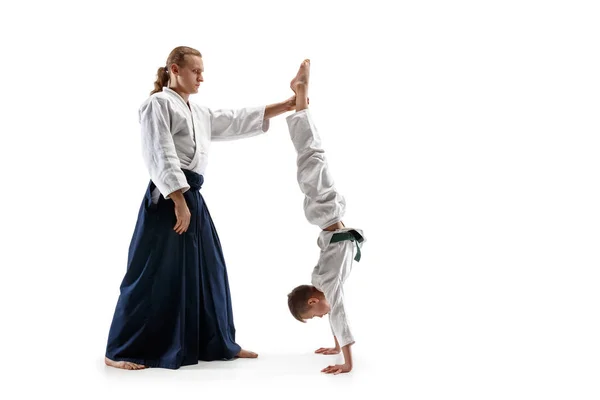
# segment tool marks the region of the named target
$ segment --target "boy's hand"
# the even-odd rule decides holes
[[[315,353],[320,354],[328,355],[339,354],[340,352],[340,348],[338,347],[334,347],[336,348],[320,348],[315,351]]]
[[[337,365],[329,366],[321,371],[322,372],[329,374],[333,373],[334,375],[342,373],[347,373],[351,371],[352,370],[352,366],[348,364],[340,364],[342,365]]]

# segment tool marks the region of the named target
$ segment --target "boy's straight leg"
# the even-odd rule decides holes
[[[345,198],[336,190],[333,178],[328,165],[318,132],[308,109],[304,109],[287,117],[287,121],[291,138],[297,153],[297,178],[301,191],[305,195],[304,204],[305,215],[309,223],[316,225],[323,229],[342,221],[346,205]]]
[[[310,60],[304,60],[301,65],[296,76],[289,85],[296,94],[296,112],[286,118],[291,138],[297,153],[297,178],[301,191],[305,195],[304,204],[305,215],[309,223],[316,225],[323,229],[341,225],[341,220],[345,212],[345,199],[335,188],[333,178],[328,166],[319,135],[308,108],[308,87],[310,72]]]

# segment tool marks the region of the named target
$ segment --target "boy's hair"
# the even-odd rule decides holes
[[[288,303],[289,309],[294,318],[301,322],[306,322],[301,315],[307,312],[310,307],[308,303],[309,298],[315,294],[316,290],[315,286],[309,285],[300,285],[292,290],[292,292],[288,294]]]

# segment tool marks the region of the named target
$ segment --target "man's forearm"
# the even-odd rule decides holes
[[[169,198],[173,200],[174,203],[178,205],[183,204],[185,203],[185,199],[183,193],[184,192],[180,189],[169,194]]]
[[[264,120],[270,119],[283,113],[290,111],[295,107],[295,103],[290,99],[286,100],[286,101],[278,103],[267,105],[265,109]]]

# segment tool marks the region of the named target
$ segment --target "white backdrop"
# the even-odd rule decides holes
[[[417,399],[598,398],[600,238],[599,14],[594,1],[412,2],[302,1],[31,2],[2,6],[2,83],[2,285],[3,391],[19,390],[19,395],[56,393],[68,397],[173,395],[184,389],[203,397],[208,389],[244,394],[249,387],[277,397],[312,394],[362,397],[378,386],[395,391],[393,397]],[[171,49],[179,44],[198,48],[204,55],[205,83],[191,100],[217,109],[276,103],[290,97],[289,83],[304,57],[312,60],[310,103],[337,185],[348,201],[346,225],[364,229],[368,241],[345,289],[354,337],[355,370],[348,376],[325,379],[313,365],[297,366],[317,347],[333,344],[325,319],[302,325],[289,316],[285,296],[296,285],[308,282],[318,256],[317,229],[304,220],[301,194],[295,179],[295,157],[283,115],[273,120],[268,134],[240,141],[213,144],[203,192],[220,235],[228,267],[239,344],[262,354],[260,359],[223,373],[219,363],[175,372],[135,372],[135,379],[108,371],[102,364],[108,331],[126,264],[127,250],[148,177],[141,156],[137,112]],[[279,360],[276,369],[250,372],[271,358]],[[246,379],[237,388],[231,379]]]

